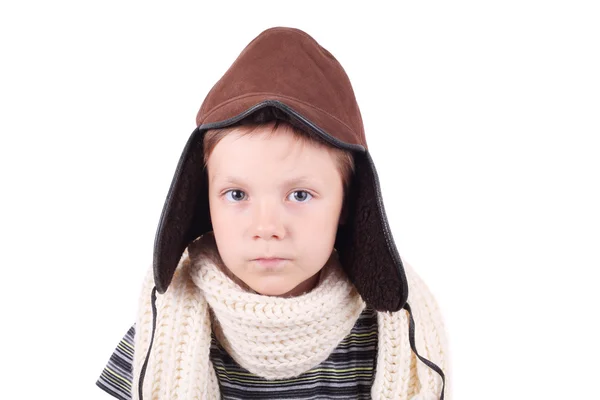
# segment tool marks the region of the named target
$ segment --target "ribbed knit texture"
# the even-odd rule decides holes
[[[224,279],[223,273],[208,256],[200,259],[192,266],[191,277],[203,294],[215,316],[214,332],[219,342],[231,357],[240,365],[252,373],[267,379],[283,379],[296,376],[320,364],[351,331],[358,317],[366,305],[352,284],[344,276],[344,272],[336,259],[337,255],[333,252],[330,259],[323,269],[320,282],[314,290],[301,296],[290,298],[271,297],[247,292],[229,278]]]
[[[155,337],[144,382],[144,399],[219,399],[218,381],[209,356],[212,327],[219,341],[235,361],[251,372],[268,380],[296,376],[321,363],[351,330],[365,305],[344,273],[334,252],[324,268],[318,286],[310,292],[294,298],[282,298],[258,295],[244,290],[225,273],[216,258],[216,246],[204,236],[195,240],[213,244],[194,247],[190,245],[183,254],[168,291],[156,299],[158,314]],[[403,310],[394,313],[378,312],[379,338],[376,377],[371,391],[373,399],[437,399],[441,390],[441,379],[437,373],[418,360],[410,348],[408,333],[408,314]],[[434,299],[417,275],[405,264],[410,291],[409,298],[416,326],[415,339],[419,354],[437,364],[446,374],[446,400],[450,400],[447,345],[442,321]],[[152,329],[152,315],[150,296],[153,286],[153,273],[149,271],[141,293],[135,340],[133,398],[137,400],[138,380],[150,341]],[[194,248],[202,250],[196,255]]]
[[[248,400],[279,399],[312,400],[322,399],[333,400],[371,400],[370,391],[374,380],[377,346],[377,312],[367,306],[361,314],[351,332],[332,352],[324,362],[300,375],[286,379],[269,380],[251,373],[239,365],[220,344],[213,334],[211,342],[210,357],[216,372],[223,400]],[[131,326],[114,351],[96,383],[104,391],[121,400],[132,400],[131,388],[133,377],[133,357],[135,326]]]

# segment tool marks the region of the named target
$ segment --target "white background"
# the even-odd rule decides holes
[[[2,399],[109,399],[94,383],[116,345],[134,321],[141,280],[150,263],[157,223],[180,153],[194,127],[195,115],[208,91],[255,35],[272,26],[290,26],[304,30],[335,55],[350,75],[363,116],[368,142],[379,173],[390,224],[401,256],[415,267],[437,297],[446,321],[452,351],[454,399],[550,399],[599,398],[600,344],[598,279],[599,255],[600,14],[595,1],[404,2],[392,7],[392,3],[272,2],[229,2],[37,1],[3,2],[0,8],[0,125],[1,215],[0,226]]]

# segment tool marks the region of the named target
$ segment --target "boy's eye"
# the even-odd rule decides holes
[[[291,201],[302,203],[302,202],[306,202],[313,197],[309,192],[303,190],[299,190],[291,193],[288,197]],[[245,192],[240,190],[234,189],[236,190],[230,190],[224,193],[227,200],[234,202],[238,202],[243,201],[246,197]]]
[[[297,202],[307,202],[310,198],[314,197],[311,194],[306,191],[302,190],[298,190],[291,193],[290,196],[296,200],[291,200],[293,201],[297,200]]]
[[[234,202],[238,202],[244,199],[245,195],[244,191],[238,190],[230,190],[225,193],[226,200],[227,199]],[[231,197],[228,197],[229,194],[231,194]]]

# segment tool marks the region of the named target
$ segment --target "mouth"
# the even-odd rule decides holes
[[[254,262],[260,266],[260,267],[270,269],[279,267],[283,265],[288,259],[273,257],[269,257],[267,258],[260,258],[252,260]]]

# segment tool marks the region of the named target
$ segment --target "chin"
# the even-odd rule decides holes
[[[259,294],[267,296],[282,296],[291,291],[293,288],[268,287],[267,287],[259,286],[252,289],[255,291]]]
[[[295,285],[289,286],[291,285],[284,285],[280,282],[257,282],[257,284],[249,285],[253,290],[259,294],[267,296],[282,296],[288,293],[294,289]]]

